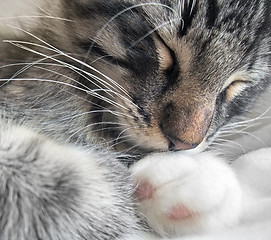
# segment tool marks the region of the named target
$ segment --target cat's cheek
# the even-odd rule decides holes
[[[230,168],[214,155],[209,153],[203,153],[190,156],[186,156],[176,153],[162,153],[149,156],[135,164],[132,168],[135,183],[137,186],[136,194],[139,204],[139,209],[146,218],[149,225],[157,232],[162,235],[180,235],[193,232],[198,233],[218,230],[222,228],[229,227],[237,223],[241,212],[241,205],[242,195],[239,184],[233,172]]]

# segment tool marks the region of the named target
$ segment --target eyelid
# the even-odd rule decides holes
[[[252,81],[247,77],[246,76],[244,73],[240,72],[235,72],[237,73],[232,74],[225,82],[222,88],[222,91],[224,91],[231,85],[238,82],[239,84],[244,83],[244,84]]]
[[[227,87],[225,91],[226,91],[226,99],[228,102],[232,100],[237,96],[246,88],[247,84],[243,81],[235,81],[233,82]]]
[[[251,82],[251,80],[247,80],[250,78],[245,78],[245,75],[239,72],[234,74],[224,83],[223,88],[222,88],[225,93],[226,101],[228,101],[228,102],[232,100],[246,88],[248,82]]]
[[[167,70],[171,69],[174,63],[174,60],[169,48],[162,42],[159,39],[155,38],[154,39],[155,43],[157,48],[159,60],[160,65],[160,69],[163,71],[167,71]]]

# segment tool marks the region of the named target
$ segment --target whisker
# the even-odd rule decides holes
[[[121,129],[123,128],[120,126],[118,127],[105,127],[101,129],[92,130],[92,133],[101,132],[101,131],[110,130],[108,131],[113,130],[120,128]]]
[[[64,121],[68,120],[72,120],[78,117],[80,117],[86,115],[98,113],[109,113],[118,117],[122,117],[133,118],[132,116],[119,112],[110,110],[109,109],[106,109],[102,110],[93,110],[78,114],[77,114],[73,116],[70,116],[60,119]]]
[[[95,43],[95,39],[98,39],[101,35],[104,30],[109,26],[112,21],[113,21],[118,17],[124,13],[131,10],[139,7],[155,5],[156,6],[161,6],[169,9],[174,12],[176,11],[172,8],[164,4],[152,2],[150,3],[144,3],[136,4],[121,11],[108,20],[106,24],[102,27],[96,35],[96,36],[87,53],[87,55],[85,60],[85,62],[91,52],[93,48]]]
[[[128,92],[119,84],[115,81],[93,67],[86,63],[69,55],[68,54],[63,52],[58,49],[40,38],[29,32],[17,27],[13,26],[14,28],[19,30],[25,33],[43,43],[51,48],[50,50],[61,54],[69,59],[70,59],[95,72],[102,76],[106,79],[116,87],[129,97],[130,97]],[[112,85],[109,85],[110,84],[102,79],[100,79],[100,82],[104,84],[108,85],[112,88]],[[13,42],[9,40],[4,40],[4,42],[11,42],[9,43]],[[47,56],[45,54],[39,53],[39,55]],[[55,60],[56,62],[56,59]]]
[[[31,19],[33,18],[37,18],[52,19],[64,21],[70,22],[74,22],[75,21],[70,19],[53,16],[47,15],[35,15],[31,16],[21,15],[23,16],[19,16],[5,17],[1,17],[0,20],[18,19],[21,18],[19,19],[27,18]],[[13,27],[12,25],[11,27]]]
[[[51,59],[58,56],[61,56],[61,54],[53,54],[55,55],[47,56],[44,58],[42,58],[36,61],[29,63],[25,63],[26,65],[22,68],[16,72],[15,72],[11,78],[15,78],[26,71],[32,67],[36,65],[43,64],[47,64],[42,62],[50,58]],[[21,47],[15,44],[13,44],[17,47],[20,47],[21,49]],[[24,50],[28,50],[29,52],[29,48],[25,48]],[[39,45],[39,47],[44,47],[41,45]]]
[[[90,95],[100,99],[116,107],[118,107],[122,108],[126,110],[130,110],[129,109],[122,105],[112,100],[94,92],[91,91],[93,90],[89,90],[89,91],[79,87],[71,84],[69,83],[53,80],[47,79],[29,78],[17,78],[15,79],[0,79],[0,83],[2,81],[36,81],[47,82],[52,83],[61,84],[65,86],[71,87],[78,90],[82,91]]]
[[[47,59],[50,59],[59,63],[63,66],[64,66],[74,71],[77,70],[84,71],[76,67],[62,61],[53,57],[58,56],[64,55],[61,53],[59,53],[55,55],[47,55],[29,48],[22,45],[20,44],[25,44],[33,46],[40,47],[47,50],[54,51],[55,50],[42,45],[30,42],[18,41],[5,40],[5,42],[8,42],[18,47],[36,54],[41,56],[46,57],[30,64],[24,68],[15,73],[11,78],[15,78],[16,77],[34,65],[38,64],[38,63]],[[91,74],[90,75],[91,77],[96,78],[99,80],[101,79],[96,76]],[[91,81],[91,83],[95,84],[96,83]],[[97,87],[101,87],[97,84],[96,85]],[[83,72],[88,74],[90,74],[87,72]]]
[[[65,91],[69,93],[69,94],[81,99],[89,103],[93,106],[95,106],[104,110],[95,110],[95,112],[100,112],[104,111],[105,112],[109,112],[118,116],[118,117],[122,116],[128,118],[133,118],[133,117],[124,113],[119,112],[107,109],[103,106],[93,102],[69,91],[66,89],[62,89]],[[32,79],[32,81],[36,81],[37,80],[51,82],[53,81],[55,83],[55,81],[56,80],[41,79],[43,80],[37,79]],[[30,80],[31,82],[31,79],[20,79],[16,78],[18,79],[11,79],[13,80],[8,79],[11,81],[23,80],[26,81]],[[63,84],[68,85],[60,81],[57,81],[56,83],[61,84]],[[3,81],[7,80],[5,79],[0,79],[0,82]],[[79,90],[84,91],[86,90],[79,88]],[[69,85],[67,86],[74,87],[74,85],[73,85]],[[37,103],[37,100],[36,99],[32,101],[36,101],[34,102]],[[41,109],[40,110],[41,112]]]
[[[107,140],[108,145],[109,144],[114,143],[113,145],[110,145],[110,147],[114,147],[120,144],[122,144],[126,142],[130,142],[129,141],[130,138],[136,136],[133,134],[129,134],[131,135],[126,135],[119,138],[121,139],[125,139],[121,141],[116,141],[116,139],[113,140],[108,142]]]
[[[133,146],[129,148],[127,148],[127,149],[120,152],[122,154],[128,154],[126,153],[130,152],[135,149],[139,149],[140,145],[141,144],[138,144]],[[135,154],[132,155],[137,156]],[[140,156],[139,154],[138,156]]]
[[[266,119],[270,119],[271,117],[268,116],[266,117],[263,116],[265,115],[270,111],[271,107],[271,106],[269,107],[262,113],[258,116],[257,116],[254,118],[242,121],[236,122],[237,123],[232,123],[229,125],[227,125],[221,129],[228,129],[230,126],[230,129],[234,127],[245,126],[247,126],[249,124],[255,124],[255,122],[261,120]]]
[[[88,128],[90,128],[98,125],[102,125],[106,124],[107,125],[127,126],[129,125],[121,123],[115,122],[97,122],[99,123],[95,123],[89,124],[83,127],[78,130],[77,130],[71,135],[69,137],[66,141],[69,142],[71,138],[80,132]],[[106,142],[108,142],[107,140]]]
[[[262,143],[264,147],[267,147],[268,145],[258,137],[255,135],[251,133],[243,131],[239,131],[244,134],[252,137],[257,140],[261,143]]]
[[[80,82],[68,76],[52,70],[45,68],[39,67],[35,67],[49,72],[51,72],[58,75],[66,78],[84,87],[88,90],[87,93],[100,99],[115,106],[117,106],[120,104],[96,92],[100,91],[105,92],[110,95],[110,93],[113,93],[119,96],[120,97],[122,97],[122,95],[113,91],[114,90],[108,89],[101,89],[103,88],[95,89],[91,89],[86,86]]]
[[[90,91],[92,90],[80,82],[64,74],[62,74],[56,71],[42,67],[38,66],[35,66],[35,68],[43,70],[48,72],[53,73],[59,76],[61,76],[74,82],[83,87],[83,88],[81,89],[86,88],[86,90]]]
[[[99,85],[95,84],[95,82],[93,82],[88,78],[84,75],[76,70],[77,69],[72,69],[67,66],[59,65],[61,64],[43,63],[39,63],[44,60],[46,59],[44,58],[33,63],[29,64],[23,69],[20,70],[14,74],[11,78],[12,79],[18,76],[19,75],[28,68],[34,66],[37,68],[60,75],[75,82],[83,87],[87,88],[88,90],[92,90],[85,85],[81,83],[80,82],[73,79],[66,75],[61,74],[57,72],[46,68],[38,67],[35,65],[43,65],[52,66],[67,67],[73,71],[86,79],[94,84],[101,89]],[[116,92],[111,89],[103,89],[103,91],[105,91],[108,93],[115,93],[113,94],[120,96],[118,97],[122,97],[124,96],[117,92]],[[129,100],[127,99],[129,101],[131,100]],[[126,99],[125,97],[124,98]]]
[[[190,16],[191,16],[193,11],[194,11],[196,5],[196,1],[198,0],[192,0],[193,1],[192,4],[190,12]],[[190,0],[190,1],[191,1],[191,0]]]
[[[109,85],[102,79],[81,69],[76,67],[50,56],[44,54],[19,44],[18,43],[33,45],[46,48],[46,47],[43,46],[38,44],[34,44],[30,42],[14,41],[4,40],[16,46],[26,50],[42,56],[53,60],[54,61],[55,61],[78,73],[78,71],[80,71],[89,76],[95,79],[104,85],[112,87]],[[126,97],[119,93],[114,91],[110,88],[110,92],[113,93],[119,97],[123,98],[124,100],[129,102],[131,104],[137,108],[139,107],[131,101],[132,100],[126,98]],[[83,76],[89,81],[98,87],[101,88],[96,82],[92,81],[84,76],[85,75],[81,75]],[[23,71],[25,70],[21,70],[20,72],[15,74],[17,75]],[[50,50],[52,49],[48,48],[46,49]],[[128,97],[130,98],[129,94]]]
[[[104,58],[112,56],[110,55],[105,55],[100,57],[99,57],[92,61],[90,64],[94,64],[94,63],[104,59]]]
[[[183,21],[183,19],[179,17],[177,18],[175,18],[171,20],[167,21],[162,24],[161,24],[150,31],[137,40],[136,42],[131,45],[129,49],[134,47],[143,40],[147,37],[151,35],[154,32],[163,27],[165,27],[165,26],[177,21]]]
[[[243,146],[240,144],[234,141],[225,139],[220,139],[220,141],[219,143],[217,138],[214,142],[213,141],[210,147],[212,148],[213,145],[223,146],[225,145],[221,145],[227,143],[228,143],[232,145],[233,148],[234,146],[237,147],[242,150],[242,151],[245,155],[246,152]]]
[[[125,133],[127,131],[133,129],[135,129],[135,127],[131,127],[127,128],[120,132],[118,136],[116,137],[115,141],[118,141],[120,139],[121,135]]]
[[[24,65],[22,66],[27,65],[31,63],[11,63],[13,64],[8,64],[0,66],[0,69],[5,68],[17,66]]]
[[[72,88],[76,88],[78,90],[87,92],[83,89],[75,86],[74,85],[59,81],[46,79],[41,79],[33,78],[35,79],[25,78],[17,78],[15,79],[0,79],[0,83],[2,81],[6,82],[4,81],[37,81],[53,83],[61,84],[67,86],[71,87]],[[64,89],[64,90],[70,94],[87,102],[91,104],[100,108],[104,108],[104,107],[98,104],[94,103],[93,102],[79,96],[75,94]],[[36,98],[35,101],[37,104]],[[48,92],[50,92],[49,89]]]

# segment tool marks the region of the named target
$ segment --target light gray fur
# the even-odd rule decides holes
[[[1,230],[0,239],[8,239],[13,240],[26,239],[112,239],[126,233],[128,228],[131,234],[137,229],[137,219],[134,212],[134,205],[131,200],[132,189],[127,169],[115,160],[115,155],[109,153],[99,154],[91,150],[79,149],[69,145],[55,143],[21,126],[12,126],[1,122],[0,142],[1,186],[0,190],[1,198],[1,217],[0,226]]]

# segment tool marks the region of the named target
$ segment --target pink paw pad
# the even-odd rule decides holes
[[[180,220],[188,218],[192,216],[193,215],[191,211],[184,206],[182,205],[178,206],[176,206],[170,209],[171,210],[167,213],[167,217],[171,220]]]
[[[147,181],[144,181],[140,182],[137,186],[135,193],[135,195],[139,201],[143,201],[149,199],[151,199],[153,197],[155,190],[153,186],[148,182]]]

